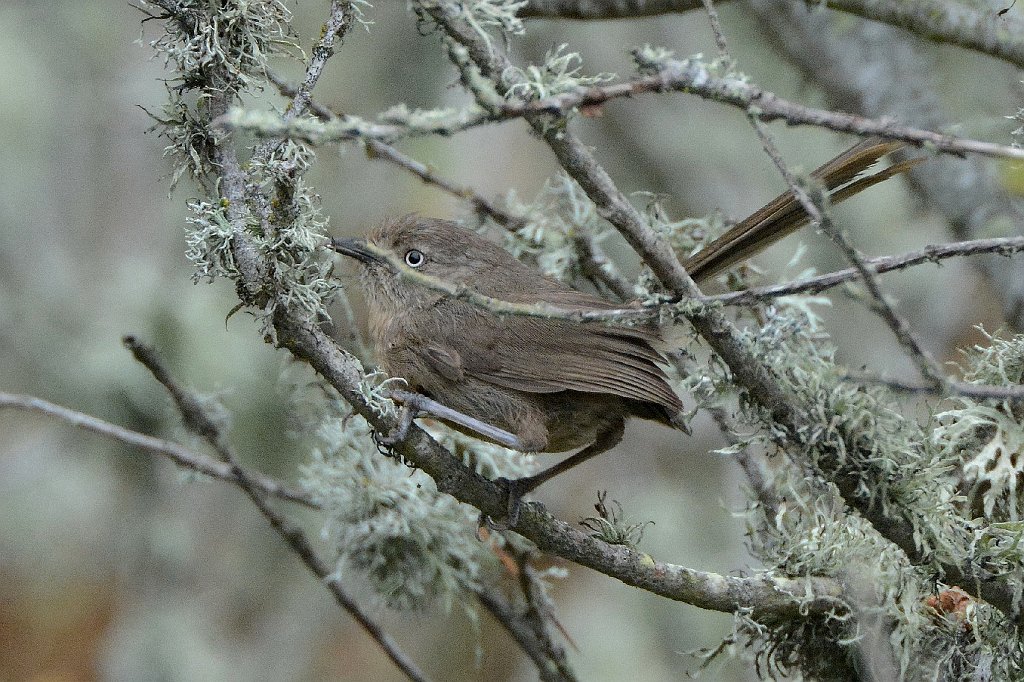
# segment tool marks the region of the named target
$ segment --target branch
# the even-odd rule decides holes
[[[238,477],[227,464],[213,460],[172,441],[163,440],[133,431],[81,412],[49,402],[38,397],[0,392],[0,407],[34,412],[57,418],[74,426],[108,437],[125,444],[168,458],[177,465],[200,474],[227,481],[238,483]],[[298,490],[257,472],[247,471],[246,475],[260,492],[312,508],[317,506],[304,491]]]
[[[670,60],[644,66],[657,69],[657,73],[610,85],[583,87],[562,94],[525,102],[504,102],[491,108],[475,122],[454,129],[449,127],[432,131],[436,134],[450,135],[475,125],[543,114],[563,116],[581,107],[596,106],[618,99],[653,93],[682,92],[737,107],[765,122],[784,120],[789,126],[810,125],[864,136],[877,135],[956,156],[971,154],[1000,158],[1024,159],[1024,149],[1005,145],[962,138],[899,124],[890,119],[868,117],[805,106],[785,99],[740,79],[715,75],[699,60]],[[304,120],[286,121],[279,117],[261,112],[232,111],[213,122],[216,126],[267,137],[287,137],[320,144],[357,139],[391,142],[407,134],[408,130],[400,126],[376,126],[364,124],[348,117],[319,122]]]
[[[790,126],[809,125],[865,136],[876,135],[957,156],[972,154],[1001,158],[1024,159],[1024,149],[993,143],[961,138],[899,124],[890,119],[878,119],[841,112],[809,107],[787,100],[738,78],[717,76],[702,61],[667,59],[642,66],[657,69],[657,73],[610,85],[580,88],[566,93],[528,102],[510,102],[501,106],[497,113],[504,117],[515,117],[543,113],[564,115],[578,108],[599,105],[615,99],[672,91],[687,93],[742,109],[764,122],[783,120]],[[635,51],[638,60],[644,58]]]
[[[864,264],[877,274],[898,270],[929,262],[937,263],[945,259],[985,253],[994,253],[1005,256],[1024,251],[1024,237],[996,238],[972,240],[927,246],[920,250],[896,256],[887,256],[864,259]],[[797,294],[818,293],[859,278],[860,274],[855,267],[782,284],[754,288],[728,293],[707,296],[704,300],[730,305],[748,305],[780,297]]]
[[[899,27],[932,41],[954,45],[1002,59],[1024,69],[1024,21],[990,11],[979,11],[961,3],[936,0],[917,0],[910,2],[895,0],[824,0],[820,3],[832,9]],[[557,18],[583,20],[634,18],[690,11],[702,7],[702,0],[533,0],[518,13],[523,18]]]

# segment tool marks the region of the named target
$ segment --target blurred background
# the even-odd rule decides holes
[[[231,437],[249,464],[290,481],[307,455],[289,436],[280,381],[287,355],[263,343],[250,316],[225,317],[237,301],[229,282],[193,285],[183,253],[185,201],[198,191],[184,182],[168,196],[170,164],[143,108],[157,113],[165,100],[164,70],[147,43],[158,34],[129,3],[97,0],[3,0],[0,17],[0,391],[33,394],[136,430],[194,444],[180,428],[163,391],[120,344],[129,332],[155,345],[182,382],[220,397],[233,414]],[[0,412],[0,680],[388,680],[401,678],[371,640],[339,609],[236,488],[190,479],[165,462],[37,415]],[[634,521],[652,520],[641,548],[662,560],[733,575],[757,569],[744,547],[742,474],[734,463],[707,451],[724,445],[709,420],[700,419],[693,439],[653,426],[631,424],[623,444],[593,463],[545,485],[536,496],[569,522],[591,514],[596,491],[607,489]],[[598,118],[579,118],[574,125],[624,190],[661,193],[672,217],[701,216],[717,209],[738,220],[785,188],[741,111],[672,93],[610,103]],[[569,654],[581,680],[676,680],[699,665],[687,652],[715,647],[731,629],[732,617],[665,600],[570,565],[569,576],[554,587],[561,622],[575,643]],[[351,31],[316,90],[322,104],[369,118],[400,101],[421,108],[467,103],[434,35],[421,36],[402,2],[382,2],[366,12],[373,26]],[[1020,74],[1006,63],[955,48],[923,44],[908,34],[802,6],[798,10],[843,40],[855,37],[907,50],[929,80],[894,83],[910,99],[931,96],[932,125],[1007,144],[1021,104]],[[980,341],[975,324],[994,330],[1014,319],[1006,263],[955,261],[885,277],[886,288],[931,352],[943,360],[956,359],[956,348]],[[537,674],[503,631],[484,616],[479,631],[459,612],[389,613],[356,582],[351,589],[408,653],[435,679],[528,680]],[[322,149],[311,175],[335,234],[360,233],[383,218],[414,211],[441,217],[467,217],[466,206],[350,145]],[[890,182],[840,207],[836,218],[858,246],[872,256],[897,253],[959,237],[999,235],[1018,226],[989,216],[982,229],[949,217],[978,195],[967,185],[943,207],[929,202],[924,175]],[[399,149],[487,196],[531,198],[558,169],[548,149],[518,120],[441,139],[408,140]],[[534,20],[510,52],[518,64],[535,63],[562,41],[582,54],[585,72],[632,73],[628,48],[648,43],[673,49],[680,56],[715,50],[705,15],[696,12],[637,20],[588,23]],[[766,19],[767,4],[728,3],[719,8],[737,67],[764,88],[809,105],[837,107],[838,95],[788,52],[800,36]],[[843,363],[897,376],[914,377],[890,333],[860,302],[837,293],[823,315]],[[812,265],[822,271],[844,266],[825,238],[806,232],[786,240],[757,261],[772,282]],[[854,141],[825,130],[771,126],[791,166],[811,169]],[[946,160],[934,165],[982,181],[995,193],[1021,184],[1015,167]],[[293,5],[301,44],[308,48],[326,16],[326,2],[307,0]],[[709,680],[754,680],[749,663],[731,659],[704,673]],[[635,262],[621,242],[608,242],[608,251],[635,272]],[[810,252],[796,270],[786,264],[800,240]],[[295,78],[301,65],[281,60],[279,70]],[[315,538],[321,520],[299,515]],[[360,304],[351,268],[341,273]],[[852,63],[865,56],[834,54]]]

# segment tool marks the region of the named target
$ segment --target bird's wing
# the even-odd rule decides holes
[[[462,372],[495,385],[524,392],[547,393],[568,390],[593,393],[605,393],[660,404],[675,413],[683,406],[668,384],[665,373],[658,364],[665,360],[652,345],[657,337],[652,331],[637,327],[612,327],[595,323],[582,323],[551,319],[507,316],[488,325],[473,325],[473,343],[466,343],[464,333],[460,339],[437,339],[444,347],[458,346]],[[452,327],[450,333],[460,333],[458,327]]]

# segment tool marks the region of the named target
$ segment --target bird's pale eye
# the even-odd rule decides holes
[[[424,264],[426,259],[423,253],[416,249],[411,249],[406,252],[404,259],[407,265],[413,268],[417,268]]]

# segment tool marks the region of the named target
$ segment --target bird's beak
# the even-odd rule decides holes
[[[330,247],[337,252],[343,255],[355,258],[364,263],[372,263],[380,260],[377,254],[368,245],[364,239],[360,238],[331,238]]]

